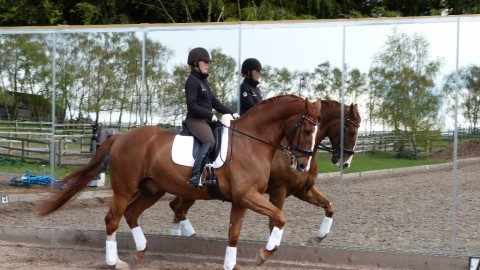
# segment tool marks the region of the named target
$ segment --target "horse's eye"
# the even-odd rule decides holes
[[[312,131],[308,129],[304,129],[303,134],[304,132],[304,136],[309,136],[312,132]]]
[[[356,132],[354,131],[350,131],[349,134],[349,136],[354,137],[356,134]]]

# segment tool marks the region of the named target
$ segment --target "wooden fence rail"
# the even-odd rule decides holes
[[[52,139],[52,135],[48,133],[20,132],[0,132],[0,155],[15,157],[23,159],[29,159],[43,161],[47,163],[50,161]],[[90,150],[92,145],[91,135],[55,135],[53,142],[55,145],[55,161],[56,165],[77,165],[83,163],[82,159],[89,159],[92,154]]]

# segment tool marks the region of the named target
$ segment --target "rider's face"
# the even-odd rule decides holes
[[[198,63],[198,67],[201,73],[206,74],[208,74],[210,63],[209,61],[199,60]]]
[[[259,81],[260,76],[261,74],[261,70],[253,70],[251,71],[252,77],[255,81]]]

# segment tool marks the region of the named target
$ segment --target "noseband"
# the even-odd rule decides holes
[[[306,149],[298,146],[300,141],[300,137],[301,133],[297,138],[297,145],[292,147],[292,141],[294,136],[304,124],[304,120],[308,121],[311,124],[315,126],[319,126],[317,125],[319,124],[310,119],[306,116],[306,113],[304,113],[298,122],[292,129],[292,130],[287,138],[288,145],[284,148],[287,150],[291,152],[293,151],[302,153],[305,156],[313,156],[314,152],[313,150]],[[290,154],[296,158],[302,157],[300,156],[295,156],[292,154]]]

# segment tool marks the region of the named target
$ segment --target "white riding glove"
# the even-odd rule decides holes
[[[212,117],[212,122],[216,122],[218,120],[216,115],[214,113]]]
[[[234,113],[233,112],[232,117],[234,120],[239,118],[240,117],[237,113]]]

